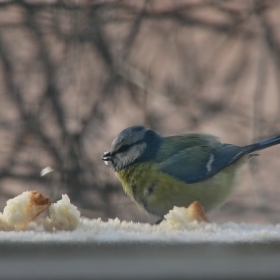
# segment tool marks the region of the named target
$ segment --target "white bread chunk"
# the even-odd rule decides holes
[[[168,224],[172,227],[173,226],[178,227],[182,226],[183,227],[189,223],[194,221],[201,222],[207,222],[208,220],[204,212],[203,206],[199,203],[197,202],[193,202],[188,208],[180,207],[176,207],[176,206],[165,215],[165,220],[164,222]]]
[[[9,224],[6,220],[3,214],[0,211],[0,231],[10,231],[15,230],[15,227],[14,226]]]
[[[53,226],[56,230],[75,230],[78,225],[80,218],[80,213],[77,208],[77,207],[72,204],[71,203],[69,197],[65,194],[66,195],[62,195],[62,199],[52,204],[49,208],[49,210],[51,222]]]
[[[6,206],[3,212],[2,220],[6,221],[10,225],[14,226],[17,228],[26,226],[28,223],[34,219],[46,209],[51,203],[49,198],[44,196],[36,191],[26,191],[19,195],[14,198],[10,199],[6,202]]]

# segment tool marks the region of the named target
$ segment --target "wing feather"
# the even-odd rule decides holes
[[[250,146],[240,147],[235,145],[218,143],[220,145],[209,146],[205,145],[188,147],[179,151],[178,153],[174,154],[163,161],[159,163],[160,170],[165,173],[187,183],[195,183],[203,181],[208,179],[216,174],[221,170],[250,152],[251,150]]]

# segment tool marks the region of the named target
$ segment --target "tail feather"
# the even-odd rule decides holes
[[[252,146],[252,150],[249,152],[252,152],[264,149],[275,145],[280,144],[280,135],[276,136],[274,136],[261,141],[252,145],[249,146]]]

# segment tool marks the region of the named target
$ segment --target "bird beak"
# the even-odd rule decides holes
[[[107,151],[108,152],[105,152],[101,158],[105,163],[107,166],[110,160],[111,162],[112,160],[112,156],[111,152]]]

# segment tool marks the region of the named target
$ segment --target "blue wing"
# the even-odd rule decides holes
[[[221,144],[215,147],[199,146],[190,147],[183,149],[159,163],[160,170],[165,173],[187,183],[195,183],[203,181],[215,175],[221,170],[242,157],[246,154],[250,153],[253,149],[253,145],[241,147],[235,145],[227,144]]]

